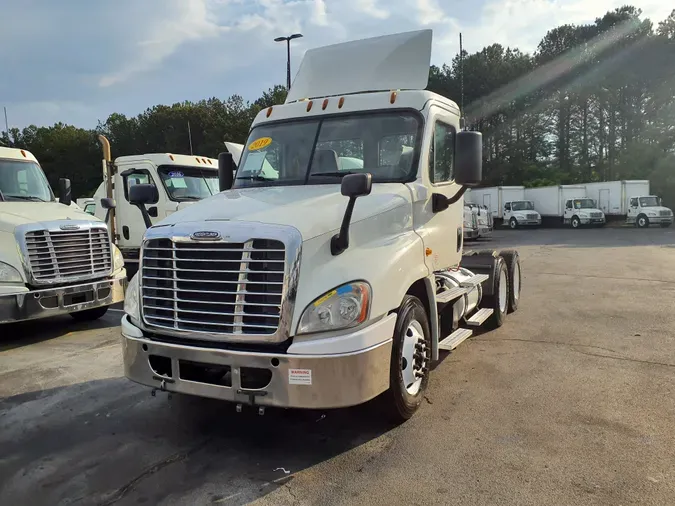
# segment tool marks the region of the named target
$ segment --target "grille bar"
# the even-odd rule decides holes
[[[204,243],[176,241],[167,238],[147,240],[143,247],[141,270],[142,309],[144,321],[148,326],[192,333],[197,339],[200,333],[225,337],[229,335],[241,336],[256,335],[269,336],[275,334],[280,325],[286,261],[286,249],[284,243],[278,240],[254,239],[239,243]]]

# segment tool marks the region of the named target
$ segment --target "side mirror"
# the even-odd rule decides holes
[[[102,198],[100,202],[103,209],[107,209],[107,210],[116,208],[116,203],[114,199],[110,198]]]
[[[455,183],[469,187],[476,186],[482,182],[482,133],[473,131],[461,131],[456,133],[455,156]]]
[[[228,190],[232,188],[234,176],[235,166],[232,153],[227,152],[223,152],[218,155],[218,166],[219,186],[219,190],[222,191]]]
[[[158,202],[159,196],[156,186],[149,184],[135,184],[129,188],[129,202],[140,209],[146,228],[151,228],[152,223],[145,204],[153,204]]]
[[[72,202],[72,198],[71,183],[69,179],[65,178],[59,178],[59,202],[67,206],[70,206]]]
[[[361,196],[370,195],[372,188],[372,176],[369,172],[359,174],[349,174],[343,177],[341,184],[341,192],[343,196],[349,197],[349,199],[339,233],[333,236],[330,244],[331,250],[331,254],[335,256],[340,254],[349,247],[349,227],[356,199]]]

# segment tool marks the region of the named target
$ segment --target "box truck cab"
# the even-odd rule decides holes
[[[157,189],[156,200],[147,208],[151,225],[158,222],[175,212],[218,192],[218,182],[217,159],[200,156],[158,153],[117,157],[113,162],[105,159],[106,151],[109,147],[108,141],[103,137],[101,141],[104,147],[104,179],[94,194],[95,214],[99,219],[105,219],[107,211],[101,204],[101,199],[107,197],[113,198],[117,206],[108,217],[110,229],[114,231],[114,239],[125,260],[130,278],[137,271],[140,248],[143,235],[148,225],[144,221],[139,209],[130,202],[129,189],[136,184],[149,184]]]
[[[427,90],[431,51],[431,29],[334,45],[306,52],[285,103],[260,111],[253,123],[234,179],[232,153],[219,154],[220,193],[172,214],[147,230],[141,246],[141,269],[129,284],[122,323],[124,373],[129,379],[159,390],[215,398],[256,407],[261,415],[267,405],[289,408],[333,408],[356,405],[379,396],[383,411],[400,420],[409,418],[421,405],[433,365],[442,350],[453,350],[479,326],[499,327],[520,300],[520,265],[516,251],[462,252],[463,193],[481,180],[482,134],[460,129],[460,112],[455,102]],[[155,189],[143,184],[130,187],[131,199],[142,208],[155,198]],[[339,159],[358,159],[347,170]]]
[[[101,317],[110,305],[123,300],[126,277],[122,256],[117,248],[111,244],[106,224],[73,205],[70,194],[70,182],[66,179],[60,180],[60,200],[56,199],[36,158],[27,150],[0,147],[0,324],[68,314],[79,320],[91,320]]]
[[[671,209],[663,206],[660,196],[648,196],[630,197],[627,215],[627,223],[632,224],[639,228],[645,228],[657,224],[664,228],[672,225],[673,221],[673,213]]]
[[[517,200],[515,201],[507,202],[504,204],[503,215],[503,223],[508,225],[511,229],[515,229],[521,226],[537,226],[541,225],[541,215],[535,210],[534,203],[528,200]]]
[[[565,224],[570,224],[572,228],[578,228],[583,225],[598,225],[603,226],[605,223],[605,217],[604,212],[597,208],[597,204],[595,200],[584,197],[568,199],[565,202],[563,219]]]

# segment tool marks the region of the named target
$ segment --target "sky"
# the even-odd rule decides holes
[[[154,105],[216,97],[224,99],[235,93],[252,102],[273,85],[286,83],[286,45],[273,42],[274,37],[299,32],[305,36],[292,42],[292,74],[296,70],[306,49],[344,41],[425,28],[434,29],[432,64],[449,63],[459,48],[459,32],[463,34],[464,48],[472,53],[494,42],[532,52],[548,30],[564,23],[586,23],[621,5],[630,4],[642,9],[643,15],[656,23],[666,18],[673,7],[670,2],[659,0],[422,0],[0,0],[0,106],[6,106],[10,127],[22,128],[30,124],[49,125],[59,121],[90,129],[114,112],[133,116]],[[4,130],[4,117],[0,117],[0,130]]]

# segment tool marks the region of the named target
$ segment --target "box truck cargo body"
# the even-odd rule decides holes
[[[486,206],[490,211],[494,219],[503,219],[504,205],[507,202],[525,200],[524,194],[525,190],[525,186],[497,186],[495,187],[480,188],[471,190],[468,201],[474,204]]]

